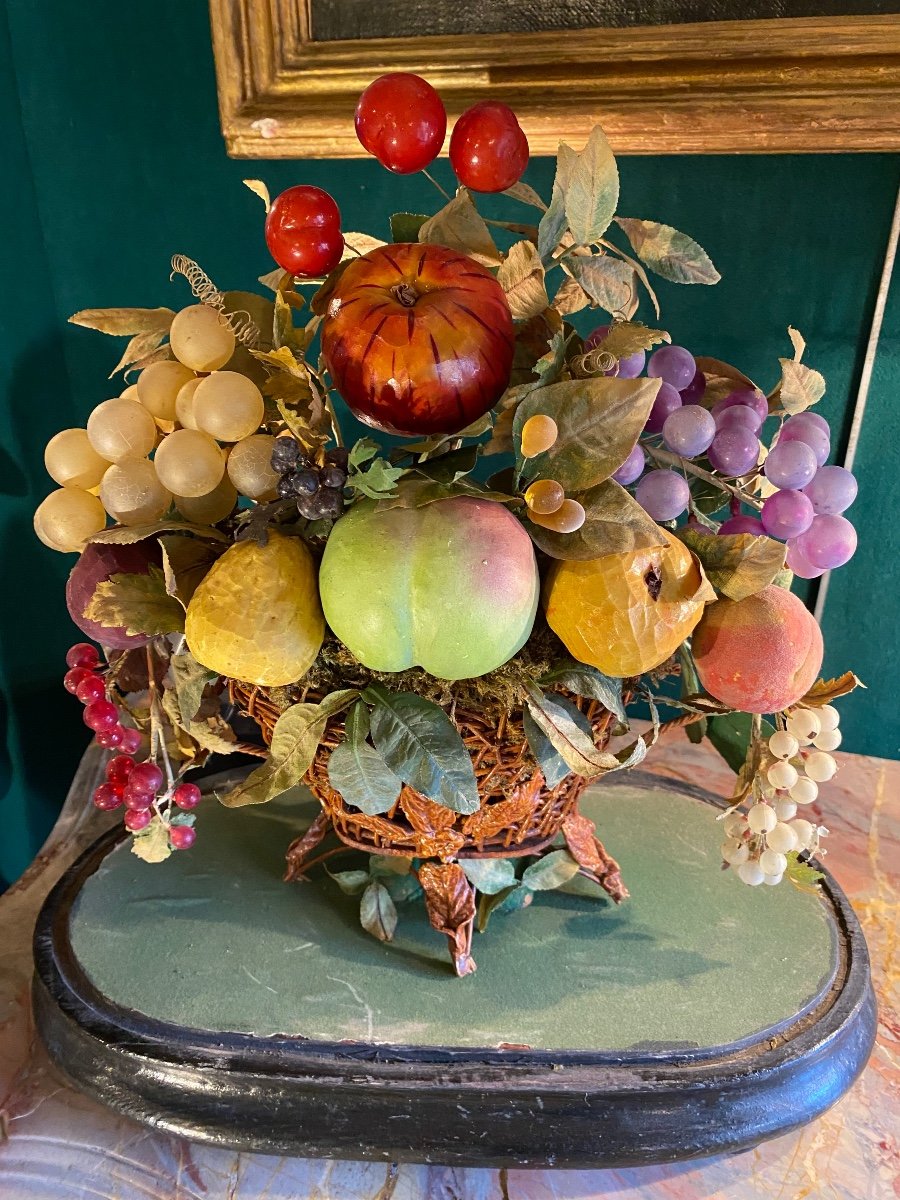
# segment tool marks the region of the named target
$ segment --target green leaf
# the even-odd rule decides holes
[[[422,225],[419,232],[418,241],[443,245],[468,255],[483,265],[496,267],[502,261],[502,257],[493,240],[486,224],[478,213],[467,189],[460,186],[455,197],[442,209]]]
[[[479,455],[479,447],[475,445],[466,445],[417,464],[414,469],[416,474],[426,477],[440,483],[451,484],[456,483],[470,473],[476,465]],[[486,428],[490,428],[489,422]]]
[[[374,682],[363,691],[363,699],[372,705],[372,735],[375,745],[388,765],[403,781],[426,797],[459,813],[470,814],[478,810],[480,802],[472,761],[455,726],[442,708],[413,693],[392,693]]]
[[[800,413],[818,402],[827,390],[825,380],[821,373],[800,362],[780,357],[782,372],[781,380],[774,397],[791,416]]]
[[[386,499],[397,495],[397,483],[405,472],[405,468],[392,466],[386,459],[374,456],[378,448],[374,447],[374,452],[370,454],[370,447],[375,445],[363,438],[355,447],[350,457],[347,485],[358,493],[373,499]]]
[[[619,196],[619,176],[614,156],[602,128],[598,125],[593,128],[585,147],[572,163],[566,188],[565,205],[568,226],[577,245],[589,245],[597,241],[608,228],[615,214]]]
[[[183,632],[185,611],[182,605],[167,592],[164,571],[151,564],[147,574],[115,574],[98,584],[84,611],[85,618],[108,628],[123,628],[129,636],[144,634],[150,636]]]
[[[503,503],[521,503],[520,497],[510,494],[487,490],[474,481],[467,478],[460,478],[452,483],[443,483],[439,481],[410,479],[405,480],[395,496],[383,499],[378,504],[378,511],[385,511],[397,508],[416,508],[455,496],[467,496]]]
[[[552,890],[567,882],[580,870],[579,864],[567,850],[561,849],[550,853],[528,866],[523,873],[521,881],[522,885],[534,891]]]
[[[747,713],[736,712],[709,717],[708,736],[709,740],[735,773],[739,772],[747,757],[750,744],[753,716]],[[762,721],[762,737],[765,741],[775,732],[774,727],[768,722]]]
[[[210,670],[195,660],[189,651],[186,649],[170,658],[170,669],[173,676],[179,711],[183,719],[187,722],[193,721],[200,707],[204,690],[208,684],[219,678],[218,673]]]
[[[506,859],[489,858],[485,859],[462,859],[459,864],[471,884],[483,894],[494,895],[517,883],[513,862]]]
[[[370,877],[368,872],[363,870],[350,870],[341,872],[328,872],[332,880],[334,880],[345,894],[350,895],[359,894],[368,885]]]
[[[411,871],[404,875],[393,874],[380,876],[379,880],[389,893],[395,903],[406,902],[417,898],[422,895],[422,889],[418,881],[416,874]]]
[[[575,150],[561,142],[558,151],[557,163],[551,201],[538,226],[538,249],[542,262],[548,263],[567,229],[566,206],[566,188],[571,169],[576,159]]]
[[[554,748],[551,742],[526,708],[523,713],[523,726],[529,746],[543,774],[548,787],[554,787],[568,775],[571,769],[564,759]],[[578,728],[593,742],[593,732],[590,724],[584,714],[569,699],[555,694],[552,700],[565,711]]]
[[[622,699],[622,680],[608,677],[592,666],[569,660],[555,666],[537,681],[543,686],[564,688],[580,696],[597,700],[601,703],[623,723],[627,723],[627,718]]]
[[[660,380],[645,378],[627,380],[603,376],[559,382],[533,391],[519,405],[512,425],[517,459],[524,480],[529,481],[537,477],[557,480],[569,495],[589,489],[609,478],[623,463],[633,448],[645,424],[660,386]],[[525,462],[521,456],[521,431],[526,421],[535,414],[544,414],[554,419],[558,428],[557,440],[550,449]]]
[[[392,940],[397,924],[397,912],[393,901],[387,889],[378,881],[372,881],[363,893],[360,906],[360,922],[364,929],[381,941],[388,942]]]
[[[413,243],[419,241],[419,235],[422,225],[429,219],[427,215],[403,212],[390,215],[390,221],[391,239],[393,243]]]
[[[792,851],[787,854],[788,863],[785,873],[789,881],[799,890],[809,893],[818,894],[818,885],[825,878],[824,873],[813,867],[810,863],[800,861],[798,851]]]
[[[222,804],[232,808],[265,803],[300,783],[312,762],[328,720],[334,714],[349,706],[359,694],[355,689],[343,689],[330,694],[319,704],[305,702],[293,705],[282,713],[275,725],[268,759],[228,793],[220,798]]]
[[[340,793],[346,803],[371,816],[389,812],[399,797],[402,783],[389,768],[380,754],[366,740],[369,729],[368,709],[360,702],[353,707],[347,720],[345,741],[334,749],[328,761],[328,776],[331,786]]]
[[[717,535],[703,532],[684,526],[677,531],[677,536],[698,558],[708,579],[718,593],[734,601],[739,601],[758,592],[770,584],[784,567],[785,545],[768,537],[749,534],[729,535]]]
[[[669,281],[681,284],[715,284],[722,278],[703,248],[691,238],[670,226],[646,220],[616,217],[615,221],[622,228],[637,256],[653,271]]]
[[[613,755],[597,749],[593,741],[573,719],[558,698],[545,695],[535,685],[529,685],[527,703],[528,709],[535,722],[556,750],[573,771],[587,778],[595,778],[608,771],[618,769],[620,764]]]
[[[158,863],[166,860],[172,853],[168,838],[168,831],[159,816],[155,816],[152,820],[144,829],[133,836],[131,850],[139,858],[148,863]]]
[[[551,557],[564,560],[589,560],[609,554],[626,552],[641,548],[648,548],[665,544],[664,536],[660,528],[630,494],[614,480],[608,479],[585,492],[576,494],[573,498],[583,505],[586,515],[585,523],[576,532],[565,534],[549,530],[526,518],[525,527],[536,545]]]
[[[597,255],[588,256],[571,254],[565,257],[565,265],[577,283],[595,304],[611,314],[626,312],[635,294],[635,276],[633,268],[617,258]]]

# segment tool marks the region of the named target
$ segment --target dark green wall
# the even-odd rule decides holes
[[[0,126],[3,130],[3,298],[0,313],[0,423],[0,506],[5,584],[0,597],[0,871],[9,880],[28,862],[51,824],[86,738],[75,703],[60,689],[61,663],[73,633],[63,605],[63,582],[71,561],[42,548],[31,534],[31,511],[50,486],[42,467],[42,445],[61,426],[83,423],[92,406],[115,392],[106,380],[119,344],[64,323],[71,312],[88,306],[178,304],[189,298],[182,285],[168,283],[168,257],[177,250],[195,257],[222,287],[249,287],[270,264],[262,241],[261,204],[239,183],[247,175],[262,175],[273,191],[302,180],[325,186],[337,196],[348,228],[385,234],[390,211],[435,209],[437,196],[423,178],[395,179],[371,161],[247,163],[227,160],[218,126],[207,13],[203,0],[157,0],[152,4],[124,4],[101,0],[6,0],[0,31]],[[739,364],[765,384],[775,380],[778,355],[789,352],[785,328],[792,322],[808,337],[810,360],[830,382],[823,412],[841,425],[858,376],[900,173],[894,156],[627,158],[621,162],[623,214],[663,219],[692,233],[706,246],[725,277],[714,290],[660,285],[664,324],[679,342]],[[829,671],[854,665],[872,688],[844,703],[846,746],[892,756],[900,749],[893,711],[894,626],[900,613],[893,587],[897,493],[898,300],[893,297],[858,459],[864,497],[854,510],[862,545],[852,565],[834,575],[825,616]],[[548,194],[553,164],[536,159],[526,178]],[[436,174],[450,182],[444,162]]]

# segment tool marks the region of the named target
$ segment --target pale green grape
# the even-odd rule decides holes
[[[154,461],[159,478],[164,487],[175,496],[193,498],[205,496],[219,484],[225,472],[225,454],[211,436],[199,430],[181,429],[166,436],[157,449]]]
[[[122,397],[104,401],[94,409],[87,422],[87,435],[93,449],[104,459],[113,463],[129,458],[145,458],[155,448],[158,432],[155,421],[146,408],[136,400]]]
[[[264,413],[264,402],[261,392],[251,380],[237,372],[220,371],[207,376],[196,389],[193,400],[193,415],[197,428],[224,442],[236,442],[256,432],[261,424]]]
[[[169,331],[170,347],[177,360],[194,371],[209,372],[217,370],[226,364],[234,352],[236,341],[233,331],[222,314],[207,305],[197,304],[184,309],[175,316]]]
[[[80,552],[88,539],[103,529],[106,523],[106,514],[100,500],[83,489],[72,487],[66,487],[50,493],[36,510],[34,517],[34,529],[40,540],[50,548],[63,552]]]
[[[61,486],[71,486],[89,490],[97,487],[109,465],[108,461],[101,457],[92,446],[85,429],[73,428],[58,432],[47,444],[44,455],[45,466],[50,477]]]
[[[170,506],[171,494],[160,482],[154,464],[147,459],[131,459],[109,467],[100,485],[100,498],[105,509],[114,520],[123,525],[138,525],[158,520]]]

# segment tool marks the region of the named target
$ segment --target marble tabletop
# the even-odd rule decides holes
[[[71,1089],[52,1068],[35,1034],[30,1007],[31,935],[36,913],[57,877],[114,818],[93,809],[88,799],[101,752],[88,750],[53,833],[23,878],[0,898],[0,1197],[4,1200],[440,1200],[584,1200],[595,1197],[635,1200],[883,1200],[900,1197],[900,1004],[898,1000],[898,852],[900,848],[900,763],[838,753],[842,771],[823,791],[818,817],[830,830],[828,865],[854,904],[868,940],[879,1007],[879,1038],[865,1074],[836,1106],[806,1128],[737,1155],[650,1168],[595,1171],[462,1170],[427,1166],[289,1159],[210,1148],[145,1128],[104,1108]],[[728,795],[734,778],[715,752],[676,735],[653,750],[652,767],[660,774]]]

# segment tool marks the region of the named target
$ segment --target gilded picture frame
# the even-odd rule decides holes
[[[855,15],[786,17],[541,30],[533,32],[428,33],[428,0],[409,5],[418,20],[416,36],[317,38],[317,0],[210,0],[221,124],[229,155],[241,158],[357,157],[363,154],[351,118],[359,92],[377,75],[396,69],[421,73],[440,90],[451,120],[472,103],[495,97],[514,106],[535,154],[554,154],[561,139],[581,146],[592,123],[601,122],[617,153],[702,153],[888,151],[900,149],[900,15],[885,11],[887,0],[861,4],[845,0]],[[356,25],[367,11],[377,32],[378,5],[354,3]],[[336,29],[341,0],[330,0],[325,28]],[[791,0],[772,0],[772,9],[793,11]],[[766,10],[768,0],[760,0],[751,11]],[[802,12],[811,5],[797,0]]]

